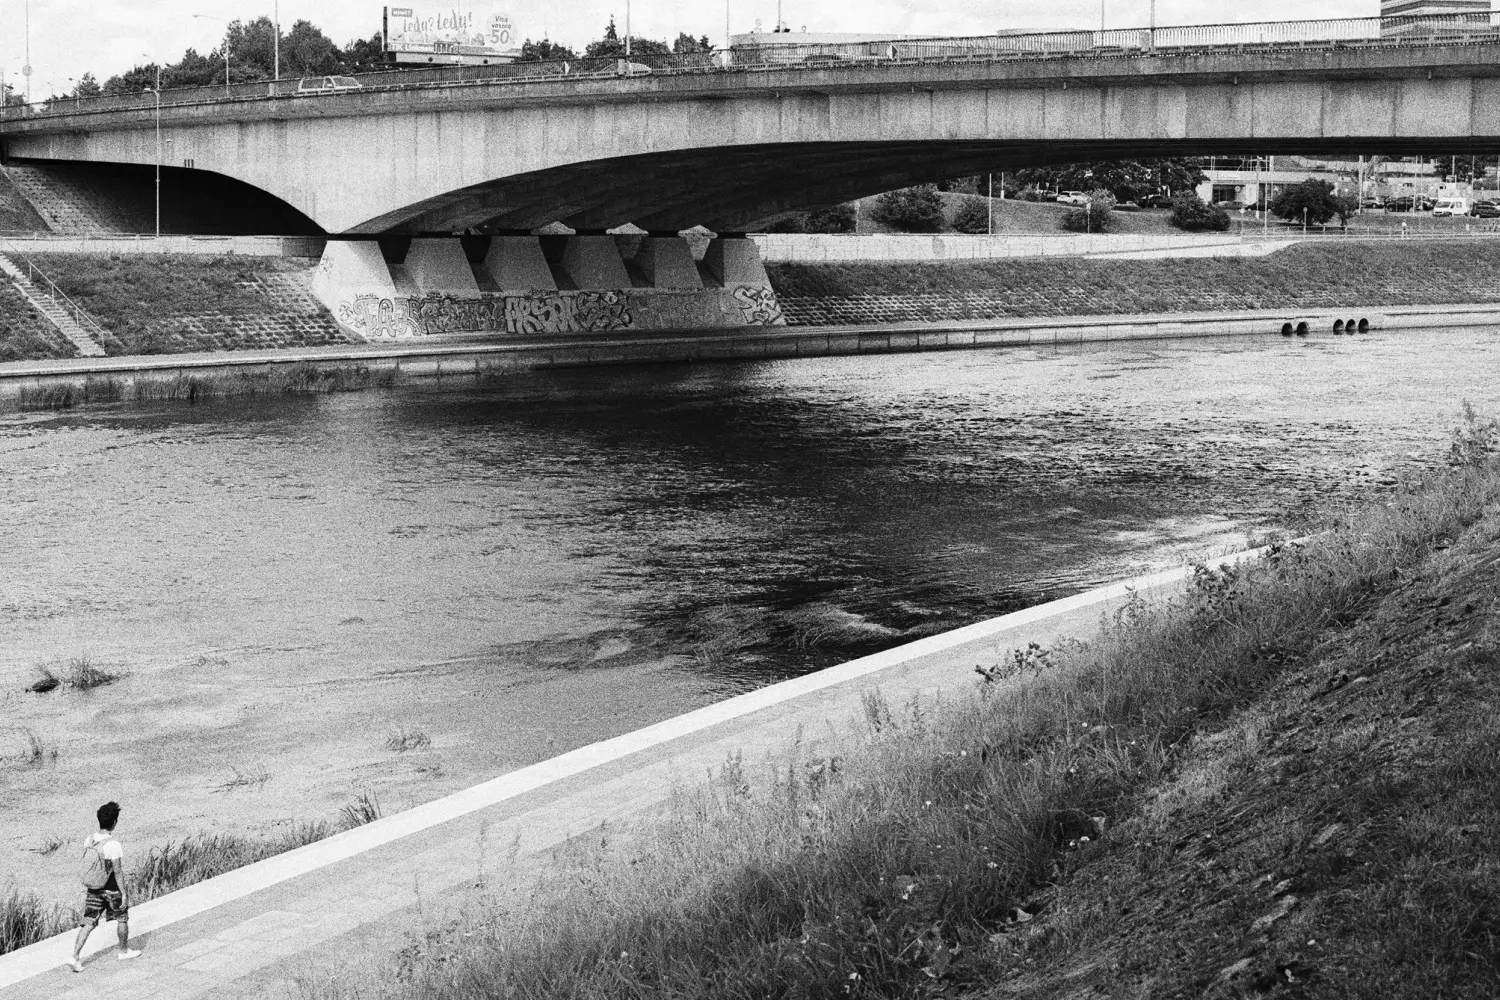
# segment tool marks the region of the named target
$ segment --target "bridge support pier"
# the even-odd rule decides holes
[[[536,236],[496,236],[482,260],[471,263],[459,238],[414,238],[402,264],[389,264],[376,240],[329,240],[313,280],[313,291],[346,332],[365,340],[415,339],[451,335],[466,337],[545,337],[614,331],[720,330],[785,324],[755,243],[746,239],[717,239],[709,243],[702,270],[682,237],[644,237],[631,265],[649,283],[647,287],[634,286],[614,236],[569,235],[559,258],[549,263]]]

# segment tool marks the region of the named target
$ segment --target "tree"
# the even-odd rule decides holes
[[[13,85],[9,83],[0,83],[0,106],[5,106],[18,105],[24,103],[24,96],[16,91]]]
[[[310,22],[304,19],[295,22],[290,32],[286,35],[281,47],[282,70],[289,75],[302,76],[315,76],[341,73],[345,68],[341,50],[319,29]]]
[[[1311,179],[1283,189],[1269,204],[1269,212],[1281,218],[1295,222],[1305,221],[1311,224],[1322,224],[1338,214],[1339,207],[1333,185],[1326,181]]]
[[[1358,213],[1359,201],[1355,197],[1348,195],[1340,195],[1335,197],[1336,207],[1335,212],[1339,218],[1341,226],[1347,227],[1351,217]]]
[[[142,66],[136,66],[124,73],[108,79],[103,86],[103,93],[110,96],[136,95],[147,89],[154,89],[157,84],[157,65],[153,63]],[[162,81],[165,85],[165,76]]]
[[[577,54],[571,47],[553,42],[544,37],[541,41],[533,41],[528,38],[523,44],[520,60],[525,62],[573,60],[577,58]]]
[[[384,41],[382,32],[378,32],[368,39],[357,39],[350,42],[343,48],[342,61],[346,72],[368,72],[391,68],[387,62],[384,51]]]
[[[1196,161],[1179,158],[1163,159],[1088,161],[1051,167],[1025,169],[1015,172],[1014,181],[1023,188],[1033,187],[1045,190],[1079,190],[1102,189],[1110,191],[1117,201],[1133,201],[1162,189],[1176,191],[1194,188],[1205,178]]]
[[[195,49],[190,48],[184,54],[183,58],[177,63],[166,66],[163,70],[163,88],[178,87],[201,86],[224,82],[224,63],[221,50],[216,51],[207,56],[199,55]]]
[[[237,82],[248,82],[271,79],[274,72],[277,30],[270,18],[262,16],[247,23],[238,20],[231,22],[226,33],[226,41],[229,47],[232,79]]]
[[[1228,231],[1232,222],[1223,208],[1205,203],[1191,190],[1178,193],[1173,199],[1170,223],[1174,226],[1185,231],[1195,232],[1204,231]]]
[[[878,198],[871,217],[896,229],[911,232],[940,232],[946,223],[942,201],[937,188],[934,184],[923,184],[917,186],[886,193]]]
[[[102,88],[91,72],[85,72],[75,87],[74,98],[87,98],[96,97],[102,95]]]
[[[626,42],[619,37],[613,17],[611,17],[602,39],[589,43],[585,50],[585,56],[589,58],[623,58],[626,53]],[[630,41],[631,55],[670,55],[672,50],[665,42],[631,36]]]
[[[695,39],[686,32],[681,32],[672,45],[672,53],[682,55],[712,53],[716,49],[710,41],[707,35],[703,35],[700,39]]]

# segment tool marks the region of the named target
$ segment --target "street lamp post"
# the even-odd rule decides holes
[[[228,32],[226,32],[222,46],[225,66],[225,93],[227,99],[230,95],[230,49]],[[229,22],[211,15],[198,13],[191,16],[196,19],[207,19],[218,20],[226,24],[226,29]]]
[[[625,55],[628,60],[631,56],[631,7],[630,0],[626,0],[626,10],[625,31],[626,35],[625,44]]]
[[[273,31],[274,35],[273,44],[273,81],[279,81],[279,0],[277,0],[273,5]]]
[[[161,119],[160,117],[161,101],[160,97],[162,68],[158,60],[156,65],[155,112],[156,152],[155,179],[155,235],[159,238],[161,234],[161,178],[162,156]]]

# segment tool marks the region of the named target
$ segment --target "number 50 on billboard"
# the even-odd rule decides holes
[[[483,7],[435,6],[384,7],[383,28],[385,50],[396,63],[465,63],[476,64],[512,61],[521,55],[521,44],[510,14]]]

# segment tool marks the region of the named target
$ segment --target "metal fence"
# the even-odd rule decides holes
[[[382,71],[357,75],[358,89],[328,91],[296,79],[162,90],[161,107],[322,97],[337,99],[372,91],[700,74],[721,74],[794,69],[826,71],[842,65],[865,68],[875,65],[1072,58],[1160,58],[1208,53],[1344,48],[1380,48],[1500,44],[1500,14],[1480,13],[1417,17],[1377,17],[1034,33],[1004,33],[979,37],[897,39],[846,44],[797,44],[787,35],[768,35],[766,44],[739,45],[726,52],[677,55],[635,55],[627,59],[579,59]],[[19,104],[0,109],[0,120],[155,109],[158,95],[145,93]]]

